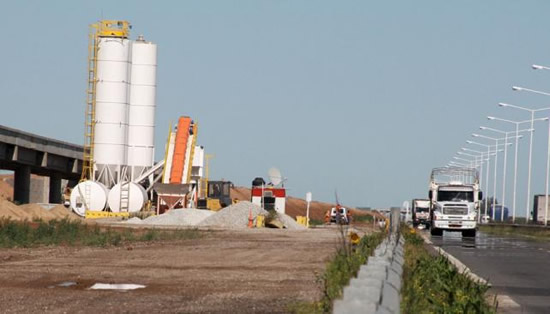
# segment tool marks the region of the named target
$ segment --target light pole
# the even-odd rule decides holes
[[[531,113],[530,126],[531,131],[530,132],[529,156],[528,167],[528,173],[526,209],[526,224],[529,223],[530,218],[530,204],[531,182],[532,160],[532,155],[533,137],[534,129],[535,113],[541,111],[545,110],[549,110],[550,108],[532,109],[510,104],[504,103],[498,103],[502,107],[508,107],[517,109],[527,111]],[[518,91],[532,91],[532,90],[520,87],[514,86],[513,85],[512,89]]]
[[[535,70],[541,69],[550,70],[550,67],[539,65],[533,64],[532,67]]]
[[[471,135],[474,137],[483,138],[495,141],[495,143],[496,144],[488,146],[490,147],[494,146],[495,148],[495,155],[494,170],[493,191],[492,213],[492,218],[494,222],[495,218],[495,214],[496,196],[497,173],[498,171],[497,167],[498,165],[498,151],[499,153],[498,147],[501,145],[507,146],[509,144],[499,144],[499,141],[505,139],[503,138],[494,138],[483,135],[477,134],[476,135],[475,133]],[[487,188],[488,190],[488,186],[487,184]],[[475,143],[478,144],[480,143]]]
[[[495,219],[495,215],[496,195],[496,191],[497,171],[498,158],[498,154],[499,153],[495,154],[494,171],[493,191],[492,218],[493,222]],[[495,141],[495,150],[497,150],[499,143],[499,139],[498,139],[477,134],[472,134],[472,136],[477,137],[489,139]]]
[[[504,131],[497,129],[483,126],[479,129],[496,132],[505,135],[504,152],[503,170],[502,189],[502,201],[501,218],[501,222],[504,221],[504,212],[506,197],[505,199],[506,193],[506,188],[505,190],[506,185],[507,163],[507,158],[508,142],[509,134],[513,133],[517,133],[521,132],[530,131],[530,129],[521,130],[511,131]],[[519,134],[516,137],[516,143],[519,138]]]
[[[519,136],[519,125],[525,123],[531,122],[531,120],[516,121],[505,119],[500,118],[492,116],[486,117],[490,120],[511,123],[515,125],[515,145],[514,168],[514,173],[513,194],[512,217],[512,222],[515,223],[516,204],[517,184],[518,155],[519,143],[518,144]],[[533,120],[536,121],[548,120],[548,118],[541,118]]]
[[[476,167],[474,165],[475,161],[474,160],[462,158],[454,156],[453,159],[464,161],[468,162],[469,163],[467,167],[468,168],[472,168]],[[465,177],[463,172],[462,171],[460,172],[462,177],[461,176],[461,181],[465,183]]]
[[[484,162],[488,160],[489,156],[486,158],[484,158],[484,155],[487,153],[475,150],[469,149],[464,147],[460,150],[476,153],[480,155],[478,155],[480,158],[480,165],[479,163],[480,169],[480,186],[482,186],[484,181],[484,180],[488,180],[488,178],[483,177],[483,166]]]
[[[466,142],[469,144],[480,145],[478,146],[486,147],[487,149],[487,160],[486,175],[485,186],[486,184],[485,192],[486,190],[485,201],[485,211],[484,216],[487,216],[488,200],[489,180],[490,161],[491,151],[491,147],[494,145],[489,145],[480,143],[473,141],[467,140]],[[495,146],[495,150],[497,150],[499,146]]]
[[[547,154],[546,172],[545,179],[545,214],[544,225],[547,226],[548,222],[548,205],[549,201],[548,196],[549,188],[550,154],[550,124],[549,122],[548,131]],[[515,90],[531,92],[537,94],[548,96],[550,96],[550,93],[529,89],[526,88],[516,87]],[[545,66],[537,65],[531,65],[534,70],[541,69],[550,70],[550,68]],[[542,108],[537,110],[539,111],[546,110],[550,109],[550,108]]]
[[[489,160],[490,157],[485,158],[484,156],[485,152],[482,152],[465,148],[461,148],[461,150],[474,152],[479,154],[475,155],[462,152],[457,152],[457,154],[462,155],[474,157],[476,161],[476,169],[478,165],[480,168],[480,172],[479,186],[482,187],[483,185],[483,179],[488,180],[488,178],[483,178],[483,164],[484,162]],[[481,209],[479,209],[478,219],[478,223],[481,223]],[[479,158],[479,165],[477,159],[479,156],[480,160]]]

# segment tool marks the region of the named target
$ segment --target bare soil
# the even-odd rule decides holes
[[[148,312],[175,313],[277,313],[288,312],[288,305],[298,302],[319,300],[321,296],[320,286],[316,281],[317,275],[323,272],[326,262],[334,252],[339,238],[339,231],[334,225],[308,230],[279,230],[269,229],[200,231],[203,236],[198,239],[151,243],[132,243],[117,247],[101,248],[79,247],[49,247],[26,249],[4,249],[0,251],[0,307],[4,313],[29,313],[42,312],[65,313],[105,313],[120,312],[143,313]],[[141,284],[147,288],[125,292],[88,290],[94,283]],[[60,287],[55,285],[66,281],[76,281],[76,285],[69,287]]]

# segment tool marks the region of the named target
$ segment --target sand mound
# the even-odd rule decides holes
[[[32,220],[41,219],[45,221],[60,219],[80,220],[80,218],[71,212],[71,211],[60,204],[48,210],[37,204],[27,204],[18,206],[8,201],[0,199],[0,218],[8,218],[14,220]]]
[[[0,199],[0,218],[9,218],[13,220],[22,220],[27,219],[29,218],[26,212],[20,210],[19,206],[16,205],[6,200]]]

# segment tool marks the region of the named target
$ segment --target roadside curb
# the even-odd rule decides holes
[[[491,284],[485,279],[474,273],[464,264],[458,259],[441,248],[441,247],[434,245],[432,241],[428,237],[425,233],[417,233],[423,238],[424,242],[430,245],[441,255],[442,255],[448,259],[450,263],[454,265],[459,271],[475,282],[487,285],[487,286],[491,287]]]

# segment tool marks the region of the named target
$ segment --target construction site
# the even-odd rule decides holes
[[[12,150],[11,162],[23,164],[5,168],[15,173],[0,174],[0,219],[29,223],[30,228],[42,228],[36,222],[70,221],[99,231],[119,232],[128,238],[141,236],[150,232],[183,230],[187,236],[165,240],[153,238],[148,241],[120,241],[113,245],[92,246],[76,244],[15,246],[0,251],[0,281],[1,307],[12,312],[148,312],[152,310],[160,312],[211,313],[288,312],[291,305],[319,300],[322,296],[318,278],[344,236],[350,241],[383,228],[387,218],[377,213],[351,208],[339,203],[326,203],[290,196],[286,187],[291,184],[276,167],[263,174],[250,173],[250,186],[237,186],[229,179],[220,179],[208,169],[216,150],[201,145],[199,117],[189,117],[183,111],[172,126],[155,126],[157,90],[157,45],[141,35],[132,37],[130,23],[126,21],[102,20],[90,26],[87,72],[86,104],[82,106],[85,128],[80,158],[76,157],[66,169],[80,177],[78,181],[72,177],[36,172],[32,166],[18,160],[17,147]],[[154,143],[155,133],[167,131],[165,142]],[[53,154],[46,149],[40,166],[44,166]]]

